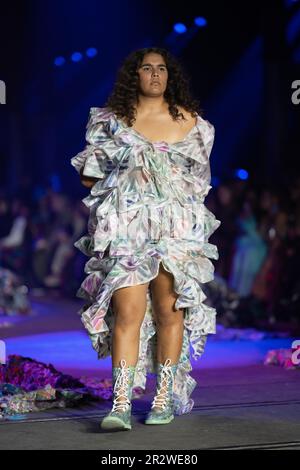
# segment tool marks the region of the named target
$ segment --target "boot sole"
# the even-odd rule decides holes
[[[130,430],[132,426],[125,423],[120,419],[116,417],[106,417],[108,418],[104,418],[100,425],[102,429],[109,430],[121,430],[125,429],[126,430]]]
[[[150,419],[145,421],[145,424],[153,425],[160,424],[169,424],[172,420],[173,422],[174,416],[170,417],[172,418],[164,419],[154,419],[156,418]]]

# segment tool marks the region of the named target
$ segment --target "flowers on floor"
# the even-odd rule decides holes
[[[45,410],[51,408],[58,408],[72,407],[86,402],[92,400],[106,400],[112,398],[112,383],[111,379],[100,379],[96,377],[83,377],[79,379],[75,378],[70,375],[64,374],[56,370],[52,364],[45,364],[34,359],[16,355],[9,355],[6,364],[0,364],[0,418],[5,418],[17,414]]]
[[[300,354],[299,350],[297,355],[296,353],[296,349],[285,349],[281,348],[276,350],[269,350],[266,355],[264,362],[265,365],[273,365],[280,366],[288,370],[291,369],[300,369],[300,362],[298,359],[296,362],[296,355],[300,360]]]

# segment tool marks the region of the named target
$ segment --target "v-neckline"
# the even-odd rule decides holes
[[[196,118],[196,122],[194,125],[182,140],[171,143],[163,140],[159,141],[152,141],[149,139],[144,135],[132,127],[131,127],[127,125],[120,119],[115,116],[116,119],[121,125],[124,129],[131,131],[139,137],[143,139],[145,141],[153,145],[160,144],[166,144],[169,146],[173,146],[179,144],[184,143],[195,129],[198,127],[199,119],[199,115],[197,114]]]

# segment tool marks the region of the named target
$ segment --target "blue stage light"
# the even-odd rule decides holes
[[[92,48],[88,48],[86,51],[86,55],[91,58],[96,56],[98,52],[96,48],[90,47]]]
[[[75,52],[71,55],[71,59],[73,62],[77,62],[81,60],[82,58],[82,54],[79,52]]]
[[[194,19],[194,23],[199,27],[203,27],[206,26],[207,22],[207,20],[203,17],[197,17]]]
[[[54,65],[56,66],[60,66],[64,65],[65,61],[65,58],[61,56],[57,57],[54,60]]]
[[[176,23],[174,26],[174,31],[179,34],[181,34],[185,33],[187,29],[185,25],[182,23]]]
[[[235,175],[240,179],[244,180],[248,179],[248,172],[244,169],[238,169],[235,171]]]

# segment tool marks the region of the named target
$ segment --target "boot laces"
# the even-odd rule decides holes
[[[168,395],[168,387],[170,378],[172,381],[172,390],[173,392],[174,380],[174,375],[172,370],[170,366],[171,360],[167,359],[161,371],[161,382],[160,387],[159,387],[152,403],[152,408],[160,407],[163,411],[167,405]],[[164,388],[167,390],[163,391],[163,389]],[[165,386],[163,383],[166,382]]]
[[[114,397],[112,411],[125,411],[128,407],[130,405],[130,401],[126,394],[126,389],[128,385],[129,373],[129,368],[126,368],[126,363],[125,359],[121,359],[121,369],[119,374],[116,380],[114,388]],[[121,398],[125,398],[126,400],[117,401]]]

